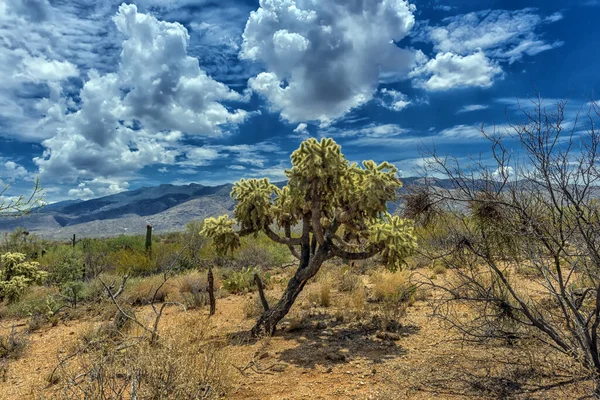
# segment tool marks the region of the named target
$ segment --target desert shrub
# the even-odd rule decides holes
[[[367,299],[365,287],[361,285],[361,286],[351,292],[349,296],[345,298],[343,306],[339,311],[340,315],[344,318],[349,320],[353,318],[360,319],[366,315],[367,311]]]
[[[18,359],[23,353],[28,344],[27,336],[18,332],[15,327],[12,327],[8,333],[0,333],[0,360],[5,359]]]
[[[431,267],[432,272],[436,275],[442,275],[446,273],[447,271],[447,269],[444,263],[433,263],[433,264]]]
[[[115,237],[103,239],[110,251],[127,250],[145,251],[145,236],[139,235],[120,235]]]
[[[128,274],[132,276],[141,276],[150,274],[156,272],[156,265],[146,252],[145,250],[129,249],[124,248],[111,253],[109,256],[109,261],[114,267],[117,274],[123,275]]]
[[[7,299],[9,303],[16,301],[25,291],[28,287],[34,284],[39,283],[46,279],[47,273],[40,270],[40,266],[38,262],[32,262],[26,261],[26,255],[21,253],[6,253],[0,256],[0,300]]]
[[[102,239],[97,239],[85,238],[81,240],[81,250],[85,267],[84,276],[85,279],[91,279],[96,277],[103,272],[108,272],[111,268],[109,261],[108,255],[110,252],[110,248],[108,242]]]
[[[410,301],[416,290],[416,286],[410,282],[410,273],[407,271],[399,271],[393,272],[384,270],[374,273],[371,277],[371,281],[373,284],[373,296],[376,301],[389,301],[397,303]]]
[[[183,244],[178,242],[173,243],[164,241],[158,241],[152,244],[152,263],[154,264],[153,271],[159,272],[181,266],[183,251]]]
[[[115,389],[119,389],[119,398],[162,399],[218,399],[226,397],[231,387],[232,373],[228,357],[222,347],[208,339],[210,331],[205,320],[186,316],[182,326],[178,326],[164,333],[161,340],[153,345],[146,341],[135,341],[130,345],[122,347],[123,341],[95,332],[82,341],[74,351],[79,351],[81,356],[71,362],[63,363],[52,380],[56,382],[64,398],[71,399],[87,398],[92,399],[112,398]],[[75,377],[82,377],[85,379],[72,379]],[[116,351],[121,345],[123,350]]]
[[[122,281],[122,277],[106,274],[100,274],[84,284],[79,294],[80,301],[93,302],[98,302],[107,298],[106,290],[100,280],[104,281],[114,291],[118,290],[119,285]]]
[[[259,316],[263,314],[264,310],[260,296],[256,295],[249,297],[246,301],[243,306],[244,315],[248,318],[253,318]],[[265,297],[270,307],[271,307],[277,302],[277,298],[268,294],[265,294]]]
[[[34,260],[38,260],[44,251],[44,249],[47,245],[47,242],[36,235],[31,233],[22,227],[18,227],[12,232],[4,232],[1,247],[5,253],[6,252],[21,253],[26,255],[28,259]]]
[[[382,330],[394,332],[401,326],[399,320],[405,316],[407,306],[415,301],[416,286],[410,282],[410,271],[400,271],[392,272],[387,270],[383,270],[375,273],[370,277],[373,284],[373,297],[378,303],[378,309],[379,313],[375,318],[376,324]]]
[[[210,242],[202,235],[200,233],[203,227],[203,222],[198,220],[192,220],[186,224],[186,230],[179,239],[183,243],[187,245],[187,247],[184,252],[179,263],[182,269],[188,269],[200,267],[205,259],[203,252],[203,250]]]
[[[256,266],[265,269],[269,269],[281,266],[290,260],[290,254],[289,250],[286,246],[275,243],[268,238],[264,233],[257,234],[259,235],[246,237],[242,239],[240,248],[233,256],[233,261],[238,268],[246,268]]]
[[[154,296],[157,288],[163,283],[163,275],[152,275],[154,276],[144,277],[130,278],[121,297],[124,302],[131,305],[142,305],[147,304],[152,301],[153,297],[156,302],[162,302],[166,300],[170,293],[176,292],[174,282],[172,281],[167,281]]]
[[[206,273],[203,274],[197,271],[191,271],[174,278],[174,284],[177,289],[179,297],[177,300],[185,305],[189,309],[202,307],[208,304],[208,297],[207,286],[208,286]],[[168,300],[174,300],[175,295],[170,295]],[[215,282],[215,287],[218,287],[218,283]]]
[[[45,267],[49,274],[49,282],[56,285],[61,285],[68,282],[82,280],[84,273],[83,255],[80,249],[65,245],[59,245],[50,248],[41,259],[41,264]]]
[[[352,292],[362,287],[363,283],[361,277],[353,272],[349,269],[344,269],[340,275],[337,281],[338,285],[338,290],[342,292]]]
[[[0,318],[23,318],[31,316],[35,314],[45,314],[48,310],[48,301],[55,298],[58,292],[58,288],[54,287],[36,286],[32,286],[16,301],[0,308]]]
[[[307,298],[309,303],[317,305],[323,307],[329,307],[331,304],[331,282],[326,280],[322,280],[313,284],[308,288]]]
[[[258,273],[265,287],[269,287],[271,283],[271,278],[270,274],[262,274],[259,268],[252,267],[244,268],[238,271],[236,270],[224,270],[223,275],[222,284],[224,289],[233,294],[238,294],[251,292],[255,290],[254,274]]]

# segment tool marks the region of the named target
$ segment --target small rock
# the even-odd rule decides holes
[[[265,352],[259,355],[259,359],[264,359],[269,357],[271,355],[267,352]]]

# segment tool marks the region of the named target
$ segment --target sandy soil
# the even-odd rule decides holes
[[[590,388],[588,383],[555,385],[567,379],[548,375],[548,371],[559,370],[552,365],[561,365],[565,361],[550,354],[543,359],[545,367],[531,361],[531,349],[501,346],[485,346],[457,341],[454,333],[430,315],[432,310],[427,301],[419,301],[412,305],[403,319],[399,338],[382,338],[370,324],[353,320],[339,321],[346,294],[334,293],[332,306],[327,308],[303,306],[306,317],[301,329],[290,331],[281,330],[270,339],[251,340],[243,334],[252,326],[253,320],[245,317],[242,306],[251,295],[226,297],[217,302],[217,313],[211,320],[218,334],[228,338],[232,363],[241,371],[235,374],[234,386],[228,398],[233,399],[485,399],[507,398],[528,399],[572,399],[584,396]],[[69,346],[73,344],[81,333],[102,322],[96,317],[85,317],[81,320],[64,322],[55,327],[45,327],[31,334],[29,346],[22,358],[10,362],[5,381],[0,380],[0,399],[19,399],[52,398],[56,395],[48,387],[48,377]],[[183,312],[173,308],[167,311],[161,324],[175,330]],[[21,325],[16,329],[24,329],[25,321],[0,321],[0,328],[4,333],[11,325]],[[194,310],[187,313],[207,314],[207,310]],[[142,316],[148,309],[137,312]]]

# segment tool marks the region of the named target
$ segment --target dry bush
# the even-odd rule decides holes
[[[152,300],[156,290],[163,282],[163,275],[154,275],[149,277],[139,278],[132,278],[128,280],[125,289],[121,298],[124,302],[133,305],[142,305],[147,304]],[[154,298],[155,302],[164,302],[170,294],[178,292],[174,282],[169,281],[163,285]]]
[[[263,314],[264,310],[260,297],[257,295],[253,295],[247,299],[243,306],[244,315],[248,318],[252,318],[257,317]],[[265,294],[266,299],[270,307],[272,307],[279,300],[271,295]]]
[[[228,357],[221,344],[210,341],[211,333],[207,321],[198,317],[184,316],[182,326],[174,326],[162,335],[162,339],[152,345],[147,341],[136,341],[134,337],[115,340],[101,334],[92,335],[82,340],[74,352],[75,356],[62,363],[50,381],[56,385],[56,393],[63,399],[129,399],[133,398],[157,400],[162,399],[217,399],[226,397],[231,387],[232,373]]]
[[[320,281],[313,284],[308,288],[307,297],[308,302],[312,305],[313,304],[323,307],[329,307],[331,304],[331,287],[332,285],[330,280],[325,280],[321,279]]]
[[[342,273],[337,281],[338,283],[338,290],[341,292],[353,292],[363,287],[363,283],[361,277],[349,270],[347,270]]]
[[[407,306],[415,301],[416,286],[410,282],[410,272],[406,271],[399,271],[393,272],[386,270],[381,270],[372,275],[371,280],[373,284],[373,299],[378,302],[378,315],[373,317],[375,324],[382,330],[393,332],[397,331],[401,326],[399,320],[406,315]]]
[[[179,275],[172,280],[177,292],[169,293],[169,300],[179,302],[185,305],[187,309],[199,308],[208,304],[207,277],[206,272],[192,271],[185,274]],[[219,283],[215,283],[215,287],[219,287]]]
[[[348,297],[346,297],[342,308],[337,311],[341,317],[337,316],[338,320],[342,318],[345,320],[350,320],[355,319],[359,320],[363,318],[367,315],[367,299],[365,287],[361,286],[355,290],[350,293]]]
[[[371,281],[373,285],[373,296],[376,301],[409,302],[410,302],[416,290],[416,286],[410,282],[410,273],[407,271],[399,271],[393,272],[385,270],[381,270],[374,273],[371,277]]]
[[[18,332],[14,326],[6,333],[0,333],[0,360],[11,359],[18,359],[23,353],[28,344],[28,340],[26,336],[22,333]]]
[[[447,270],[447,267],[442,263],[434,263],[431,267],[432,272],[436,275],[442,275],[446,274]]]

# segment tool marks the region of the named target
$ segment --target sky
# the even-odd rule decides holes
[[[477,155],[489,158],[489,143],[479,134],[480,125],[506,127],[507,118],[518,118],[518,106],[538,93],[549,107],[559,99],[569,99],[568,117],[600,96],[600,0],[270,0],[141,0],[125,3],[109,0],[0,0],[0,179],[11,186],[5,197],[25,193],[39,177],[47,202],[98,197],[146,186],[195,183],[214,185],[258,176],[283,181],[291,152],[307,137],[334,137],[349,160],[391,161],[403,176],[415,176],[426,152],[431,150],[461,158]]]

